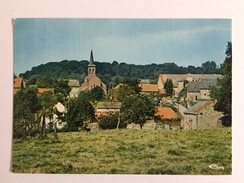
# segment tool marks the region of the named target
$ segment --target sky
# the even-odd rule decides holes
[[[53,19],[49,18],[45,19],[32,18],[32,19],[21,18],[14,21],[14,74],[18,75],[36,66],[50,62],[58,62],[64,60],[88,60],[92,48],[95,61],[112,63],[114,61],[120,63],[124,62],[130,64],[144,65],[153,63],[160,64],[173,62],[179,66],[200,66],[207,61],[215,61],[217,65],[223,64],[225,57],[225,52],[228,41],[231,41],[231,19]]]

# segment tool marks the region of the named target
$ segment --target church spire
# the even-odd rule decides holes
[[[93,54],[93,50],[91,50],[90,58],[89,63],[89,65],[95,65],[94,62]]]
[[[91,50],[90,59],[88,65],[88,76],[95,75],[96,75],[96,65],[94,64],[93,51],[94,50]]]

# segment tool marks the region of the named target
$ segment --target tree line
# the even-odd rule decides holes
[[[174,63],[153,64],[143,65],[139,65],[123,63],[118,63],[116,60],[111,63],[101,62],[95,62],[97,70],[97,76],[110,88],[115,85],[122,82],[123,78],[129,77],[141,79],[150,79],[152,83],[156,83],[157,78],[159,74],[163,73],[174,74],[185,74],[189,73],[196,74],[200,74],[202,73],[207,74],[220,73],[220,67],[213,61],[207,61],[200,66],[196,67],[191,65],[187,67],[178,66]],[[29,71],[18,75],[23,78],[28,80],[30,84],[35,84],[37,79],[44,76],[51,77],[58,79],[77,79],[82,83],[87,75],[87,69],[88,61],[86,60],[77,61],[75,60],[67,61],[69,60],[65,60],[58,62],[51,62],[34,67]]]

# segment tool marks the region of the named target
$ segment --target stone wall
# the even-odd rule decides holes
[[[187,95],[186,100],[188,101],[192,101],[194,102],[198,101],[199,97],[200,99],[200,93],[198,92],[187,92]]]

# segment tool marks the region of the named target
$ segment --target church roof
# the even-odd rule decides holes
[[[90,90],[92,87],[97,86],[102,88],[105,94],[106,94],[106,84],[103,83],[100,78],[95,75],[89,75],[91,76],[87,76],[84,81],[84,82],[80,87],[81,91]]]

